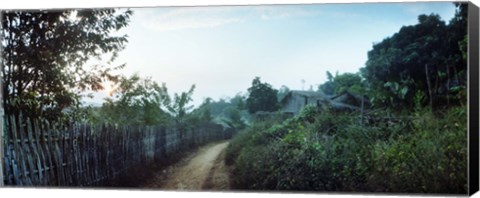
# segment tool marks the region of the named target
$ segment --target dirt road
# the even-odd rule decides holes
[[[146,188],[168,190],[183,190],[187,191],[210,190],[216,191],[221,190],[229,190],[229,184],[228,171],[224,163],[224,151],[228,144],[228,142],[222,142],[220,143],[213,143],[200,148],[195,152],[188,155],[188,156],[177,163],[170,166],[154,175],[152,180],[145,185]]]

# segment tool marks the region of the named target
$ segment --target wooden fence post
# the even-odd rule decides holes
[[[125,175],[130,167],[139,166],[174,155],[179,151],[188,149],[225,138],[225,132],[220,125],[208,124],[203,124],[194,129],[185,130],[182,139],[179,133],[182,129],[177,125],[154,127],[125,127],[119,128],[105,124],[97,126],[85,124],[68,126],[60,123],[53,123],[43,120],[31,120],[21,115],[17,117],[9,116],[0,120],[0,186],[6,185],[27,186],[95,186],[108,185],[108,181],[115,181],[119,175]],[[229,137],[231,132],[227,132]]]

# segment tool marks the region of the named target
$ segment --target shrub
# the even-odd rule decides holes
[[[243,134],[233,139],[228,149],[229,163],[234,165],[233,188],[271,190],[296,190],[378,192],[404,192],[455,193],[459,194],[467,192],[467,144],[466,140],[467,118],[465,107],[452,108],[447,111],[434,113],[427,109],[419,109],[409,114],[380,112],[376,115],[388,115],[388,122],[380,122],[366,123],[360,122],[359,115],[354,113],[337,113],[326,111],[319,112],[307,107],[297,116],[278,123],[257,123],[245,131],[247,135]]]
[[[441,193],[467,193],[467,187],[467,118],[465,108],[453,108],[446,112],[444,116],[438,118],[429,112],[417,115],[417,119],[414,125],[414,133],[399,139],[393,142],[376,145],[374,158],[376,168],[372,172],[369,182],[370,186],[381,191],[396,192],[418,192]],[[384,180],[388,177],[388,181]]]

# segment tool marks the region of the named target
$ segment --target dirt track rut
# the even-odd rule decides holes
[[[212,190],[216,191],[221,190],[228,190],[230,185],[229,184],[228,171],[224,161],[224,149],[228,146],[228,142],[222,142],[218,143],[213,143],[200,148],[195,152],[189,155],[177,163],[162,170],[155,174],[152,180],[143,186],[151,189],[174,190],[196,191],[201,190]]]

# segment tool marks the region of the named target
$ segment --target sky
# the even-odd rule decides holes
[[[377,43],[399,31],[402,26],[416,24],[418,15],[435,13],[448,23],[455,13],[455,6],[449,2],[425,2],[421,3],[377,3],[355,4],[319,4],[297,5],[188,7],[134,8],[129,26],[116,34],[128,34],[129,42],[116,60],[115,64],[126,63],[126,67],[122,70],[122,74],[129,75],[136,73],[143,77],[150,77],[158,83],[165,83],[170,94],[187,91],[192,84],[196,85],[193,104],[198,105],[207,97],[217,100],[221,98],[232,97],[238,93],[245,94],[256,76],[260,77],[262,82],[267,82],[277,89],[284,85],[293,90],[309,90],[311,86],[315,91],[318,86],[327,80],[326,72],[354,73],[364,66],[367,59],[367,52],[372,49],[373,44]],[[85,100],[95,103],[101,103],[103,98],[108,96],[105,92],[95,93],[95,99]]]

